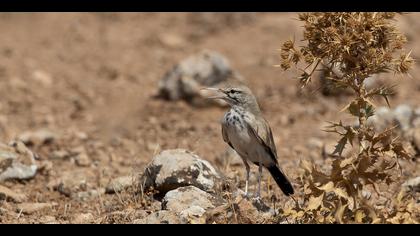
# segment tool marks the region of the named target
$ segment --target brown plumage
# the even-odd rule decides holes
[[[258,190],[257,197],[260,197],[260,191],[262,168],[265,166],[285,195],[292,195],[294,192],[292,185],[280,167],[277,160],[277,152],[271,129],[268,123],[263,117],[261,111],[255,98],[250,89],[245,86],[237,86],[221,89],[209,89],[217,91],[221,95],[211,98],[223,99],[229,104],[231,108],[225,115],[222,120],[222,133],[223,139],[231,147],[235,150],[242,159],[245,165],[247,173],[245,191],[247,195],[250,169],[248,162],[249,161],[259,166]]]

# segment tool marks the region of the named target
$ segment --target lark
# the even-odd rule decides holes
[[[253,163],[258,166],[258,189],[256,195],[257,199],[261,197],[261,179],[263,168],[264,167],[268,170],[283,193],[287,196],[294,194],[294,190],[292,185],[285,174],[280,167],[277,160],[277,153],[271,129],[268,123],[264,118],[255,97],[249,88],[243,85],[224,88],[205,88],[203,89],[216,91],[219,95],[208,98],[215,99],[222,99],[230,106],[230,110],[226,112],[221,122],[222,126],[222,132],[223,140],[232,148],[236,151],[243,161],[246,171],[245,195],[249,197],[248,190],[248,186],[250,175],[250,167],[249,162]]]

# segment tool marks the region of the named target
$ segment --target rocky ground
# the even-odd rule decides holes
[[[303,160],[311,160],[324,167],[330,160],[337,136],[321,131],[329,121],[355,122],[347,114],[339,112],[350,98],[346,94],[325,96],[320,92],[320,84],[316,81],[303,91],[299,88],[293,72],[285,72],[273,66],[278,63],[278,49],[282,42],[292,37],[301,38],[300,25],[294,13],[127,13],[123,14],[107,13],[0,13],[0,20],[0,153],[0,223],[290,223],[277,217],[278,212],[292,201],[284,196],[265,172],[263,179],[263,202],[243,199],[240,190],[244,188],[245,171],[241,162],[222,140],[219,121],[226,109],[222,104],[210,104],[199,96],[206,96],[199,89],[201,85],[214,86],[245,81],[255,93],[265,116],[272,128],[281,166],[293,181],[299,178],[299,163]],[[412,160],[402,162],[403,172],[399,183],[419,192],[420,114],[420,81],[417,77],[420,68],[418,63],[411,72],[412,78],[402,78],[381,74],[378,82],[397,85],[397,94],[390,98],[391,109],[381,100],[376,101],[378,115],[370,121],[378,129],[395,124],[399,126],[399,133],[413,156]],[[408,47],[416,59],[419,55],[420,14],[401,15],[396,23],[409,39]],[[251,178],[251,191],[255,191],[256,183],[255,166]]]

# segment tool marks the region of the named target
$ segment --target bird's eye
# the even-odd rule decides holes
[[[239,91],[234,89],[232,89],[231,88],[230,93],[235,94],[235,93],[239,93]]]

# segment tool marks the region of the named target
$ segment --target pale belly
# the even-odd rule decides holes
[[[256,139],[252,133],[248,131],[245,124],[239,119],[234,122],[228,122],[225,116],[222,122],[226,129],[230,143],[231,143],[234,149],[240,156],[248,161],[256,164],[262,162],[263,166],[267,166],[271,164],[272,161],[269,155],[264,148]],[[230,114],[234,116],[234,114]]]

